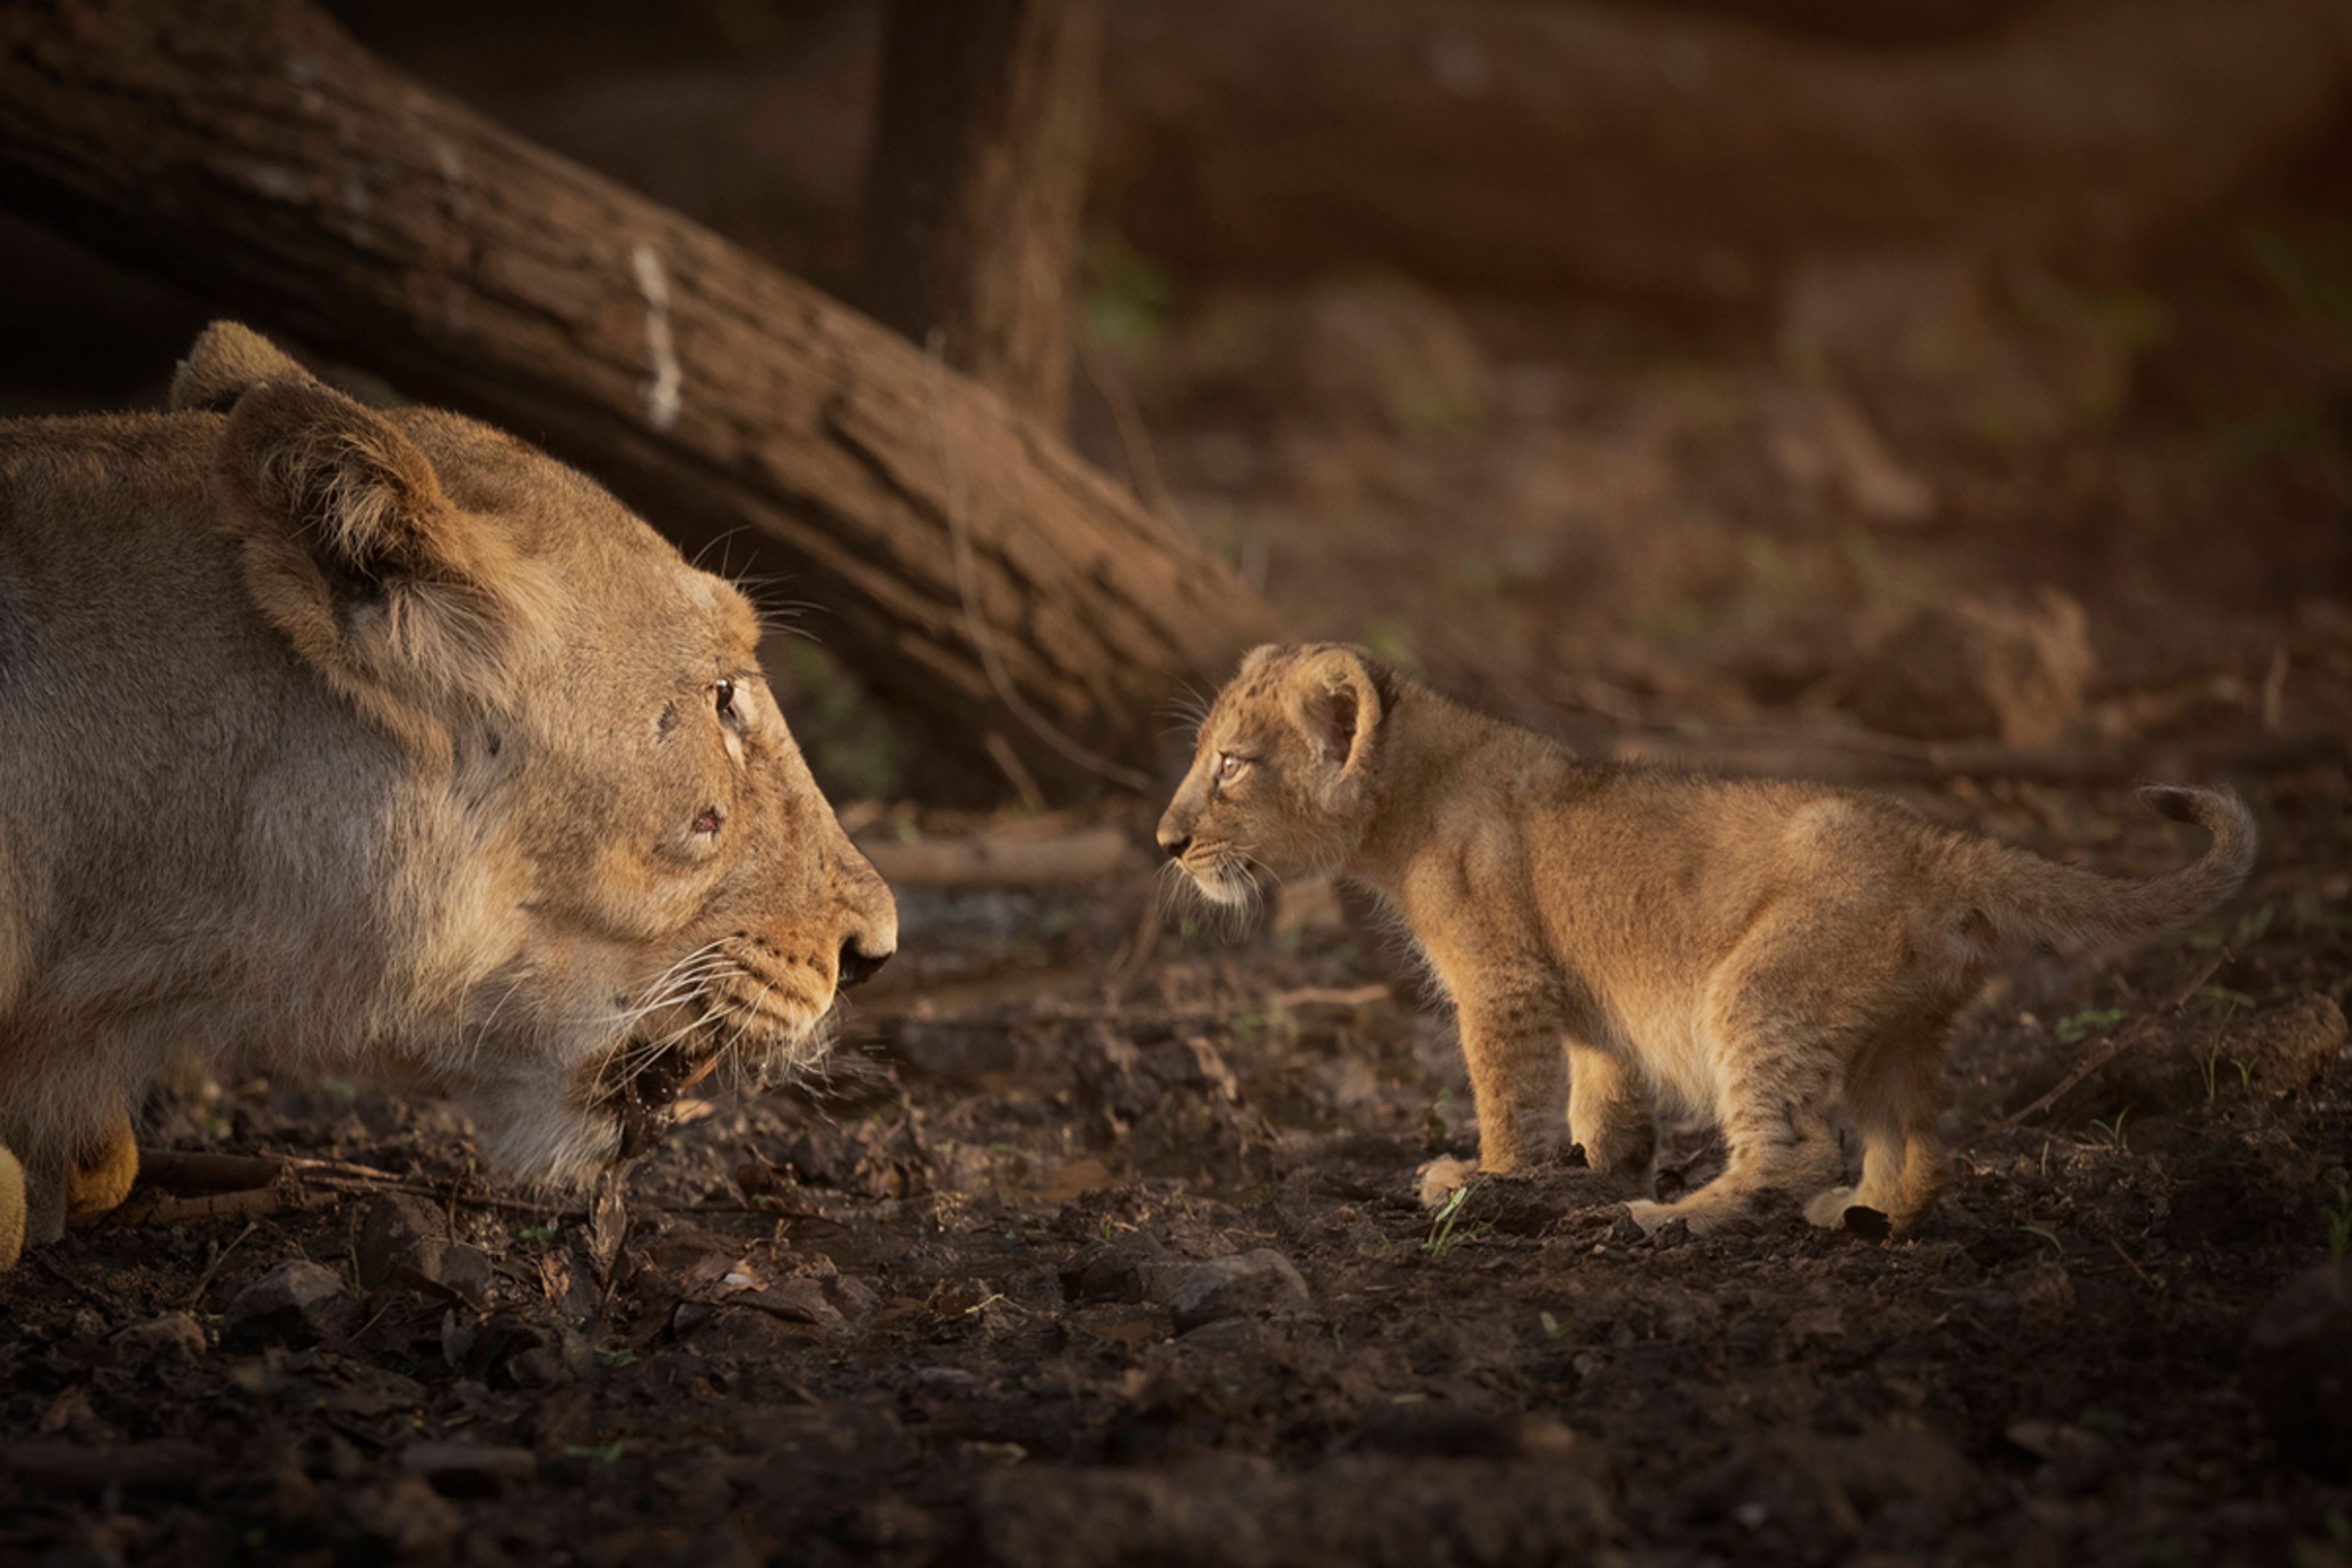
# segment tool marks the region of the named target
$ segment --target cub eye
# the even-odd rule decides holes
[[[1248,764],[1247,759],[1231,752],[1223,752],[1219,755],[1214,776],[1219,783],[1232,782]]]
[[[730,678],[721,678],[714,684],[713,692],[716,711],[720,717],[730,719],[737,717],[735,706],[736,683]]]

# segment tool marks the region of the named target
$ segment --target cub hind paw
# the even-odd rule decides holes
[[[1845,1211],[1857,1204],[1856,1188],[1850,1186],[1837,1186],[1816,1194],[1805,1205],[1804,1215],[1810,1225],[1823,1228],[1837,1229],[1843,1226]]]

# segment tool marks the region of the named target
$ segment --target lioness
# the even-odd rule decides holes
[[[67,1209],[118,1201],[135,1165],[126,1110],[173,1051],[237,1046],[296,1065],[453,1094],[478,1119],[491,1152],[530,1179],[575,1184],[646,1142],[680,1087],[721,1064],[750,1075],[820,1058],[836,991],[870,974],[896,947],[895,903],[815,787],[756,665],[757,617],[732,586],[698,570],[594,483],[510,437],[446,412],[370,410],[320,384],[259,336],[223,322],[199,337],[162,414],[0,422],[0,1256],[58,1233]]]
[[[1349,646],[1320,644],[1255,649],[1202,721],[1192,766],[1158,827],[1160,845],[1206,897],[1230,906],[1253,900],[1260,874],[1340,873],[1379,894],[1410,929],[1455,1006],[1479,1119],[1481,1167],[1506,1172],[1559,1123],[1562,1057],[1568,1071],[1566,1132],[1592,1163],[1651,1185],[1655,1100],[1715,1118],[1727,1144],[1723,1173],[1672,1204],[1636,1201],[1632,1215],[1648,1231],[1679,1218],[1700,1233],[1736,1220],[1762,1190],[1793,1191],[1814,1224],[1835,1227],[1855,1205],[1883,1212],[1898,1231],[1914,1226],[1933,1203],[1946,1174],[1936,1135],[1942,1047],[1949,1025],[2001,952],[2038,942],[2066,949],[2123,945],[2181,927],[2233,893],[2252,865],[2256,833],[2247,809],[2227,791],[2157,787],[2141,792],[2148,805],[2213,837],[2201,859],[2151,881],[2121,882],[1932,825],[1894,799],[1808,784],[1719,781],[1648,768],[1580,763],[1557,743],[1461,707]],[[1829,1115],[1841,1094],[1853,1109],[1864,1143],[1860,1184],[1845,1186]]]

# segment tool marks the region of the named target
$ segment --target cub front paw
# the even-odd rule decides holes
[[[1479,1161],[1441,1157],[1420,1167],[1419,1201],[1425,1209],[1438,1207],[1480,1169]]]
[[[1645,1236],[1653,1235],[1675,1219],[1681,1217],[1671,1205],[1644,1199],[1630,1200],[1625,1206],[1631,1217]]]

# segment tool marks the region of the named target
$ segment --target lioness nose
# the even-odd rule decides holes
[[[1180,859],[1188,848],[1192,840],[1190,836],[1172,829],[1162,829],[1158,836],[1158,843],[1171,859]]]
[[[845,989],[862,984],[875,973],[888,961],[891,953],[887,952],[877,955],[868,955],[860,952],[854,939],[844,942],[839,954],[838,972],[838,986]]]

